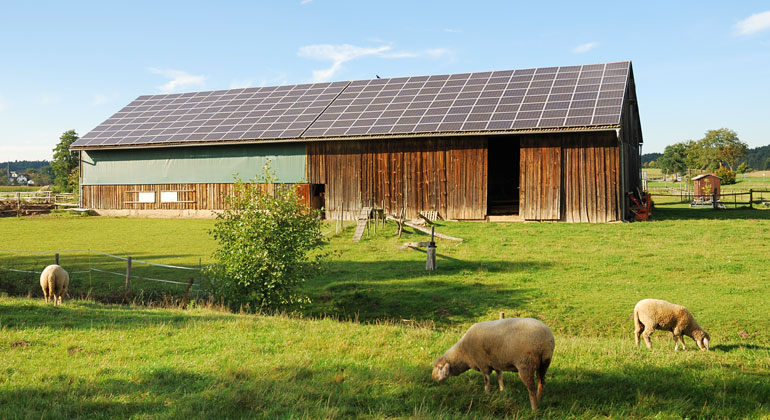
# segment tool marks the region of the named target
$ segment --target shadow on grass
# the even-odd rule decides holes
[[[224,319],[233,319],[228,315],[209,314],[197,316],[195,314],[161,310],[148,310],[126,306],[105,306],[101,304],[84,301],[69,301],[65,300],[63,305],[55,306],[39,301],[22,304],[18,303],[4,304],[0,300],[0,327],[12,329],[47,328],[55,330],[66,329],[87,329],[98,328],[121,329],[132,329],[142,326],[159,324],[182,325],[200,320],[213,321]]]
[[[326,263],[323,273],[312,281],[309,288],[313,303],[305,311],[306,315],[316,316],[323,315],[366,322],[378,320],[406,319],[442,323],[450,323],[476,318],[492,311],[506,311],[512,314],[527,299],[532,298],[532,290],[524,287],[513,277],[522,273],[532,273],[552,266],[546,263],[499,261],[471,262],[438,255],[437,270],[432,272],[425,271],[425,261],[402,260],[392,261],[331,261]]]
[[[331,363],[322,368],[307,366],[277,366],[267,369],[257,369],[246,366],[223,368],[216,374],[203,374],[195,371],[158,366],[137,372],[123,372],[124,377],[114,378],[115,371],[100,371],[94,381],[64,374],[42,375],[38,383],[0,392],[0,418],[15,418],[23,414],[28,418],[126,418],[143,417],[166,418],[374,418],[407,417],[430,418],[489,418],[531,416],[526,390],[516,374],[505,373],[506,391],[484,394],[481,374],[470,372],[439,385],[431,381],[429,362],[424,366],[390,366],[378,368]],[[621,372],[551,369],[539,414],[548,418],[600,417],[625,418],[669,417],[674,418],[737,418],[762,416],[770,403],[770,384],[762,373],[741,372],[729,377],[693,373],[690,366],[657,367],[626,365]]]
[[[747,207],[729,208],[716,210],[709,208],[699,208],[681,207],[681,205],[671,206],[662,205],[656,207],[652,214],[652,220],[719,220],[746,220],[751,219],[766,220],[770,220],[770,210],[766,209],[751,209]]]
[[[709,348],[713,351],[718,351],[729,352],[735,350],[759,350],[770,351],[770,347],[751,344],[733,344],[725,345],[719,344]]]

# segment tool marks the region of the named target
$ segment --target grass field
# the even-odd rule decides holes
[[[770,211],[741,209],[720,211],[666,205],[647,223],[589,225],[546,223],[521,224],[441,223],[437,231],[467,239],[462,243],[438,240],[438,271],[424,272],[425,253],[414,249],[396,249],[402,242],[425,240],[424,234],[408,233],[399,240],[392,225],[356,245],[350,241],[351,230],[330,237],[326,250],[332,252],[321,273],[306,286],[314,303],[292,315],[262,316],[227,313],[197,306],[184,310],[106,305],[87,300],[67,300],[62,308],[45,307],[39,298],[0,297],[0,418],[532,418],[525,389],[514,373],[505,373],[506,392],[485,394],[481,375],[473,371],[439,385],[430,381],[430,362],[454,343],[471,323],[496,318],[500,310],[511,316],[535,316],[550,325],[556,335],[556,350],[538,418],[770,418],[770,319],[766,306],[770,291]],[[208,263],[214,244],[207,234],[212,220],[177,220],[44,217],[0,220],[0,233],[19,250],[90,249],[170,264],[192,266]],[[675,353],[669,333],[654,333],[652,350],[634,347],[630,315],[636,300],[656,296],[688,306],[712,337],[712,351],[700,353],[688,337],[688,351]],[[0,265],[23,258],[27,266],[46,256],[0,254]]]

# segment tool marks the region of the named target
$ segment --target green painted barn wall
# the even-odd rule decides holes
[[[161,184],[186,183],[233,183],[235,173],[244,181],[251,180],[262,174],[264,165],[268,161],[275,174],[278,183],[296,183],[304,180],[306,156],[305,143],[287,143],[281,144],[183,147],[163,148],[97,150],[83,151],[83,185]]]

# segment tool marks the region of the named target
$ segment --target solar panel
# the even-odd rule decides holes
[[[74,143],[72,147],[87,146],[125,146],[253,140],[288,139],[406,134],[507,131],[618,125],[630,69],[630,62],[613,63],[443,75],[423,76],[253,88],[163,95],[142,95]]]
[[[295,85],[162,95],[143,95],[135,100],[74,143],[73,147],[84,146],[136,145],[172,143],[199,142],[273,138],[278,139],[298,137],[309,126],[346,86],[349,82],[334,82],[299,85]]]

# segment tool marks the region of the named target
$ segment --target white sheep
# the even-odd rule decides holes
[[[63,295],[66,293],[69,282],[69,275],[61,266],[54,264],[46,267],[41,274],[40,280],[40,284],[43,291],[46,303],[49,303],[49,299],[53,299],[54,306],[61,305]]]
[[[494,370],[496,374],[500,391],[504,390],[502,371],[518,372],[520,378],[528,390],[532,411],[536,410],[545,385],[545,375],[550,364],[554,348],[554,336],[549,327],[539,320],[528,318],[507,318],[499,320],[477,323],[470,327],[460,340],[440,357],[434,361],[432,375],[433,379],[440,382],[451,376],[456,376],[470,369],[480,371],[484,376],[486,393],[490,391],[490,373]],[[538,373],[538,385],[535,389],[534,373]]]
[[[634,308],[635,342],[638,347],[641,334],[648,348],[652,348],[650,336],[656,329],[671,331],[675,342],[675,351],[678,351],[680,341],[683,349],[687,350],[682,335],[690,336],[701,350],[708,350],[710,335],[701,328],[688,309],[683,306],[657,299],[643,299],[636,304]]]

